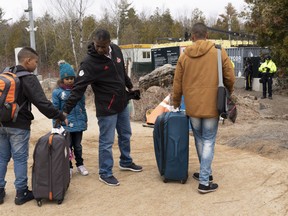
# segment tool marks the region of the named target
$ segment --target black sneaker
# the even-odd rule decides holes
[[[266,99],[266,96],[262,96],[261,99]]]
[[[199,180],[199,173],[194,173],[193,176],[193,178],[197,180],[198,182]],[[209,177],[209,181],[210,183],[213,182],[213,177],[211,174]]]
[[[135,164],[136,163],[131,163],[131,164],[127,166],[119,165],[119,168],[122,170],[127,170],[135,172],[141,172],[142,171],[142,167]]]
[[[1,205],[4,201],[4,198],[6,194],[5,191],[5,189],[4,188],[0,188],[0,203]]]
[[[32,191],[28,190],[28,186],[25,190],[17,190],[16,196],[15,199],[15,204],[17,205],[21,205],[29,201],[34,199],[34,197]]]
[[[198,192],[203,194],[216,191],[218,187],[218,184],[212,183],[207,186],[200,184],[199,184],[198,188]]]
[[[268,96],[268,99],[272,100],[272,96]]]
[[[120,184],[117,179],[113,176],[108,177],[104,178],[106,177],[101,177],[100,175],[99,179],[100,181],[110,186],[116,186],[120,185]]]

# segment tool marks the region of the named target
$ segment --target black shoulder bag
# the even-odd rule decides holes
[[[232,101],[230,97],[229,92],[225,86],[224,87],[223,78],[222,67],[221,50],[221,46],[217,45],[215,47],[217,48],[218,66],[218,76],[219,84],[218,82],[217,102],[217,107],[220,118],[221,117],[224,119],[228,119],[234,123],[235,123],[237,116],[237,111],[236,104]]]

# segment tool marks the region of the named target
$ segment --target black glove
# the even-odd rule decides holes
[[[56,119],[55,122],[56,123],[52,126],[55,128],[57,128],[61,126],[62,125],[62,121],[60,119]]]
[[[68,124],[65,122],[67,118],[67,116],[68,114],[64,112],[62,112],[60,118],[56,119],[55,118],[55,123],[53,127],[56,128],[61,126],[62,125],[66,126],[64,125]]]
[[[263,79],[262,76],[259,80],[259,83],[263,83]]]
[[[270,72],[270,68],[266,67],[266,73],[269,73]]]
[[[140,94],[140,90],[136,90],[128,92],[128,100],[132,99],[136,100],[140,100],[141,99]]]

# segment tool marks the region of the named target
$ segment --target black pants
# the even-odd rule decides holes
[[[81,144],[83,133],[82,131],[80,132],[70,132],[70,136],[71,140],[70,147],[71,151],[75,152],[74,153],[75,158],[77,167],[83,165],[82,150],[82,144]],[[71,160],[70,161],[70,168],[73,168]]]
[[[246,75],[245,79],[246,77],[246,85],[245,89],[248,90],[252,90],[252,81],[253,79],[252,74],[247,74],[249,75]]]
[[[271,97],[272,97],[272,88],[273,80],[272,76],[266,75],[265,74],[262,78],[263,92],[263,97],[266,97],[267,87],[267,83],[268,85],[268,96]]]

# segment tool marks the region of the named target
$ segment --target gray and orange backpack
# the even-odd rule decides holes
[[[7,67],[1,72],[0,73],[0,123],[5,122],[13,121],[14,122],[16,121],[19,110],[24,106],[25,102],[19,106],[17,103],[17,99],[20,89],[20,80],[19,78],[24,76],[31,75],[31,73],[27,71],[24,71],[16,72],[17,68],[16,67],[12,70],[11,68]]]

